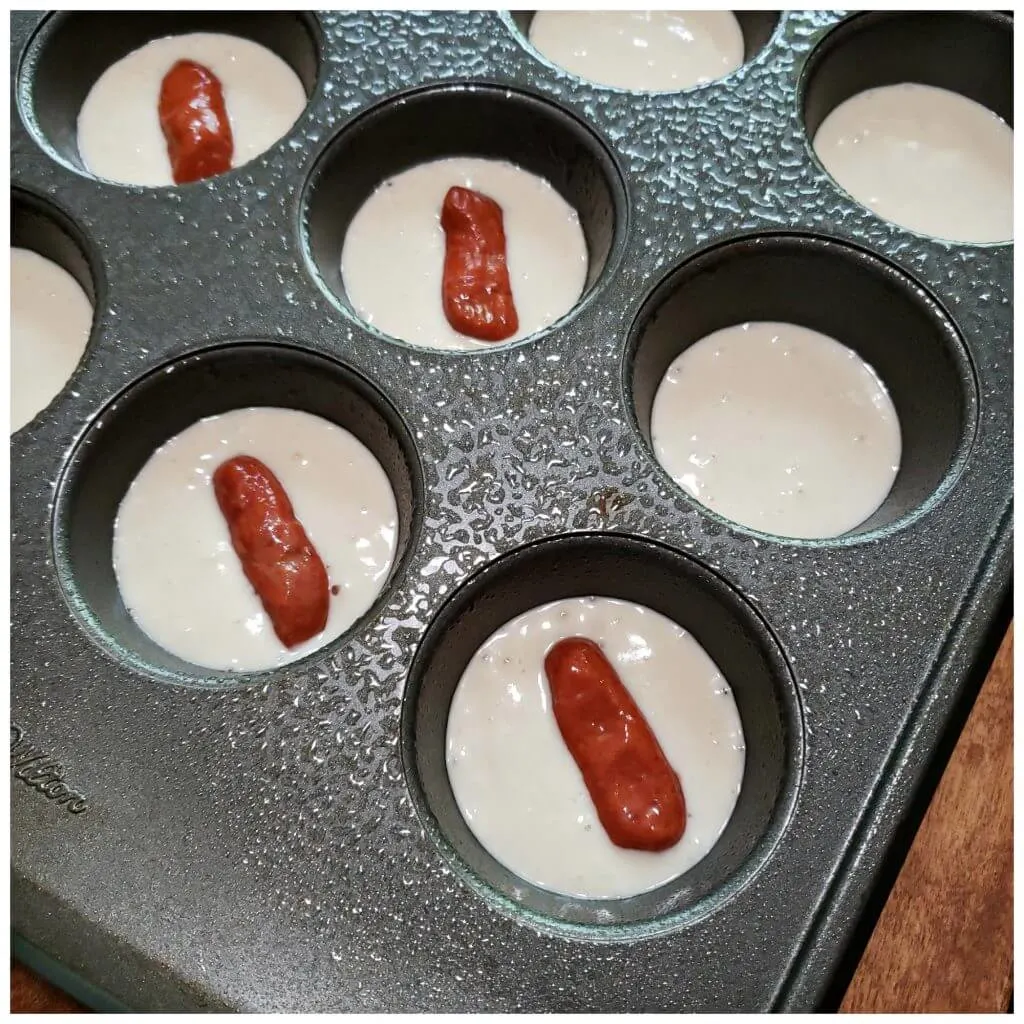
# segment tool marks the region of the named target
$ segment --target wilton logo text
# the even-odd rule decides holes
[[[85,812],[88,806],[85,796],[64,783],[65,767],[49,754],[28,741],[21,726],[11,723],[11,757],[12,775],[59,805],[63,805],[69,813],[78,814]]]

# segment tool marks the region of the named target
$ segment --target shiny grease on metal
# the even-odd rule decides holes
[[[66,62],[74,15],[14,17],[11,88],[28,123],[12,122],[13,185],[48,202],[85,240],[106,291],[75,385],[12,439],[12,700],[21,724],[45,750],[56,750],[90,802],[90,814],[68,817],[21,783],[12,792],[16,928],[70,962],[85,944],[91,978],[140,1007],[229,1005],[245,1009],[650,1010],[811,1006],[827,980],[895,816],[870,817],[879,794],[919,773],[946,708],[964,686],[935,653],[1005,526],[1012,441],[1009,374],[1012,246],[959,247],[910,235],[862,210],[834,185],[809,153],[803,65],[839,17],[825,12],[784,14],[732,76],[687,92],[638,96],[585,84],[535,58],[507,14],[344,12],[316,15],[176,15],[191,30],[206,27],[258,37],[294,64],[310,91],[310,107],[286,138],[249,165],[197,186],[149,190],[93,181],[79,169],[72,146],[75,105],[109,58],[169,29],[159,16],[112,15],[104,55]],[[772,693],[796,684],[781,721],[802,707],[804,743],[798,792],[789,773],[759,869],[711,880],[712,913],[678,901],[663,926],[575,930],[542,906],[517,911],[491,879],[485,898],[426,818],[409,745],[413,695],[427,692],[412,657],[438,649],[433,624],[459,608],[475,571],[548,539],[596,530],[667,544],[661,573],[689,553],[714,585],[742,595],[741,623],[767,622],[782,658]],[[64,599],[50,543],[52,521],[58,558],[75,533],[51,506],[65,470],[58,511],[89,487],[76,468],[95,439],[112,464],[107,499],[131,476],[132,422],[103,412],[123,394],[145,397],[146,377],[168,365],[213,364],[224,344],[251,338],[341,363],[397,414],[421,467],[406,555],[374,611],[337,644],[306,662],[229,691],[157,685],[138,657],[112,658],[110,618],[85,628]],[[645,448],[633,395],[645,357],[641,340],[633,374],[631,334],[697,254],[764,232],[822,236],[875,254],[921,287],[921,316],[952,319],[924,347],[950,353],[934,380],[950,417],[931,476],[941,501],[919,495],[880,529],[840,544],[800,545],[754,536],[702,511],[668,482]],[[469,98],[510,92],[580,128],[615,169],[562,185],[580,203],[615,209],[611,231],[592,230],[591,250],[610,254],[590,296],[567,318],[534,339],[498,350],[447,355],[408,349],[361,326],[316,276],[317,181],[346,180],[331,156],[367,110],[398,118],[404,97],[444,85]],[[558,160],[569,136],[540,126],[536,159]],[[893,760],[908,720],[925,739]],[[995,595],[1008,573],[999,562],[982,596]],[[840,865],[856,886],[832,891]],[[979,625],[960,634],[959,646],[979,643]],[[986,69],[979,52],[966,61],[978,76]],[[922,361],[922,396],[934,371]]]

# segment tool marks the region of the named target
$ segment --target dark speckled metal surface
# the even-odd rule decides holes
[[[97,317],[89,349],[64,392],[12,440],[12,716],[21,737],[64,765],[64,779],[88,804],[79,814],[12,777],[13,926],[21,935],[131,1007],[267,1010],[657,1010],[811,1008],[821,996],[895,828],[966,680],[1010,580],[1012,425],[1012,246],[960,246],[921,237],[881,221],[845,197],[810,156],[797,95],[806,58],[842,15],[786,12],[769,42],[735,75],[683,94],[634,95],[584,84],[539,60],[503,13],[317,14],[323,57],[307,111],[286,138],[249,165],[195,187],[147,189],[93,181],[54,153],[27,124],[39,94],[31,40],[42,15],[12,15],[12,185],[43,199],[77,226],[97,277]],[[408,669],[431,620],[475,571],[527,543],[577,531],[624,533],[659,541],[698,560],[744,594],[776,638],[800,698],[802,768],[791,813],[760,871],[700,913],[624,937],[547,927],[484,898],[452,870],[416,813],[399,738]],[[340,361],[372,384],[406,421],[424,482],[408,556],[373,615],[309,662],[230,689],[172,685],[116,657],[68,608],[55,567],[55,495],[72,451],[104,430],[104,407],[147,372],[226,341],[285,342]],[[668,273],[702,248],[734,237],[781,231],[822,234],[881,255],[932,294],[958,327],[969,364],[964,460],[940,496],[890,528],[834,543],[796,543],[755,536],[712,517],[679,493],[648,456],[631,410],[624,353],[641,306]],[[618,163],[627,198],[619,248],[583,309],[534,339],[481,354],[436,354],[384,340],[355,320],[315,279],[303,251],[304,184],[332,140],[363,111],[402,90],[487,82],[551,100],[591,127]]]

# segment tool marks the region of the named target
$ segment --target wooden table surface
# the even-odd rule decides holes
[[[1012,855],[1013,629],[1011,624],[840,1005],[841,1012],[1005,1012],[1012,993]],[[12,964],[11,1012],[69,1012],[83,1008],[19,964]]]

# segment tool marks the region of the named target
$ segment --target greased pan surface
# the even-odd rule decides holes
[[[64,263],[96,296],[94,332],[78,371],[51,405],[12,438],[12,926],[27,940],[131,1008],[278,1010],[659,1010],[813,1008],[822,997],[893,835],[957,705],[1010,586],[1012,518],[1012,245],[964,246],[922,237],[883,222],[847,198],[812,157],[805,126],[854,90],[908,76],[964,91],[1010,118],[1011,22],[997,15],[889,16],[799,12],[743,16],[748,63],[724,80],[683,93],[638,95],[586,84],[547,64],[524,41],[525,14],[344,12],[313,14],[12,14],[12,219],[14,239]],[[643,601],[689,627],[731,678],[748,739],[747,773],[736,813],[720,843],[694,871],[657,893],[610,905],[558,899],[517,881],[484,853],[455,813],[440,753],[450,691],[470,652],[498,623],[539,602],[594,592]],[[146,643],[119,605],[109,560],[112,511],[152,448],[203,414],[263,402],[324,414],[357,433],[389,473],[400,510],[399,561],[381,599],[341,640],[295,666],[252,677],[202,676]],[[660,375],[683,346],[729,321],[796,317],[827,332],[843,331],[889,383],[904,430],[904,465],[890,498],[865,526],[836,542],[785,541],[734,527],[682,495],[652,459],[649,410]],[[348,220],[377,181],[421,160],[458,152],[507,158],[548,178],[578,208],[592,258],[587,292],[574,313],[533,339],[481,353],[434,353],[388,340],[359,322],[342,295],[336,259]],[[196,186],[148,189],[93,180],[77,165],[73,120],[91,82],[111,61],[157,35],[205,29],[248,35],[281,53],[311,90],[308,108],[288,135],[253,163]],[[55,797],[30,767],[61,765]],[[941,58],[949,39],[958,39],[958,63]],[[674,332],[682,308],[693,328]]]

